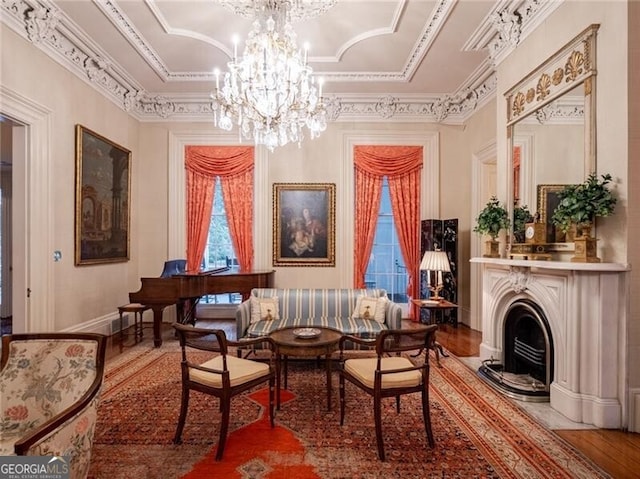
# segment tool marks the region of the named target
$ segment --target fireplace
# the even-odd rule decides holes
[[[514,388],[516,393],[529,397],[547,397],[551,407],[573,421],[603,428],[626,429],[638,414],[634,409],[640,398],[628,385],[628,303],[623,299],[628,297],[629,266],[615,263],[578,263],[555,261],[516,260],[497,258],[472,258],[472,262],[482,264],[482,342],[480,346],[480,359],[488,372],[529,382],[531,378],[536,380],[535,395],[521,387]]]
[[[506,395],[520,400],[540,402],[549,401],[550,386],[553,379],[553,345],[550,328],[543,311],[532,301],[528,299],[518,299],[507,309],[504,324],[504,363],[496,362],[494,358],[485,360],[479,370],[479,375],[497,389]]]

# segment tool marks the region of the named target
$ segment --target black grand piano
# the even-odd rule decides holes
[[[252,288],[264,288],[273,287],[274,271],[261,271],[239,272],[227,267],[195,274],[189,274],[185,272],[186,260],[171,260],[166,262],[162,273],[160,277],[141,278],[142,288],[138,291],[129,293],[129,302],[147,305],[152,309],[154,317],[154,344],[157,348],[162,344],[161,329],[164,308],[173,304],[177,304],[177,320],[184,323],[194,321],[195,309],[200,297],[211,294],[234,293],[241,293],[243,300],[248,298]]]

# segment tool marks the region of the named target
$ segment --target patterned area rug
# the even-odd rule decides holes
[[[433,450],[428,447],[421,415],[419,395],[402,396],[400,415],[396,413],[394,399],[386,399],[383,405],[383,430],[387,462],[377,460],[372,405],[372,398],[347,383],[345,426],[339,427],[337,373],[333,378],[334,389],[332,411],[326,411],[326,373],[313,361],[289,361],[289,393],[283,393],[282,410],[277,412],[275,429],[270,429],[265,408],[267,401],[267,390],[258,390],[233,399],[229,434],[223,462],[213,461],[218,434],[219,414],[217,399],[192,392],[182,445],[172,444],[180,403],[180,358],[175,341],[156,349],[133,348],[110,364],[105,379],[89,477],[95,479],[146,478],[333,478],[609,478],[600,469],[552,432],[545,429],[512,402],[498,394],[477,378],[476,374],[453,356],[442,360],[442,368],[432,366],[430,395],[432,422],[436,445]]]

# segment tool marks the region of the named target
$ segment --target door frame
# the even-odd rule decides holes
[[[52,261],[53,227],[51,173],[51,136],[52,112],[47,108],[0,84],[0,113],[18,124],[12,128],[14,162],[13,167],[13,262],[13,331],[17,333],[26,332],[55,331],[55,320]]]

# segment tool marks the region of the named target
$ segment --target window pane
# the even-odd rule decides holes
[[[214,200],[213,204],[207,244],[203,258],[203,269],[208,270],[230,266],[230,267],[237,266],[237,262],[230,236],[225,207],[220,184],[219,176],[215,182]],[[239,303],[241,298],[239,294],[222,294],[202,297],[201,302],[207,303],[220,304]]]
[[[381,204],[372,251],[365,277],[365,286],[371,288],[381,288],[386,290],[390,299],[398,303],[408,303],[406,291],[408,281],[407,272],[402,257],[391,211],[389,189],[386,177],[383,184]]]

